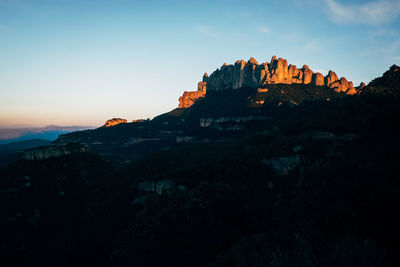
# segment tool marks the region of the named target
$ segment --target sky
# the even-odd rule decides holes
[[[59,125],[87,125],[100,126],[108,119],[115,117],[125,118],[129,120],[153,117],[177,108],[179,96],[185,91],[195,90],[205,71],[210,74],[225,63],[231,64],[240,59],[247,60],[253,56],[259,63],[269,61],[273,55],[287,59],[289,64],[300,66],[306,64],[313,70],[326,74],[330,69],[358,85],[362,81],[367,83],[376,77],[380,76],[393,64],[400,65],[400,0],[373,0],[369,1],[343,0],[226,0],[203,1],[135,0],[0,0],[0,127]]]

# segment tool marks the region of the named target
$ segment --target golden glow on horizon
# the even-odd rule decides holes
[[[79,117],[56,116],[50,114],[46,114],[45,116],[29,114],[21,115],[10,115],[4,116],[3,113],[0,117],[0,127],[4,128],[9,127],[23,127],[28,126],[41,127],[49,125],[66,126],[99,126],[104,124],[105,119],[96,118],[95,120],[90,120],[84,119],[80,120]]]

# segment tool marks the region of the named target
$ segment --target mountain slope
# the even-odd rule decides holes
[[[8,205],[0,213],[0,251],[3,261],[23,265],[188,266],[399,266],[400,220],[396,214],[400,193],[398,174],[400,144],[395,123],[400,113],[398,88],[368,85],[355,95],[337,93],[327,87],[298,84],[270,84],[267,92],[248,87],[224,91],[211,91],[189,108],[177,109],[145,122],[119,124],[111,127],[73,133],[61,136],[53,145],[69,142],[85,142],[92,151],[39,160],[20,160],[0,170],[0,200]],[[396,78],[400,72],[391,70]]]

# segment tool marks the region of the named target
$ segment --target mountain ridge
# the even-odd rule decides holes
[[[331,69],[325,77],[320,72],[313,72],[307,65],[303,65],[302,68],[297,68],[296,65],[288,64],[287,60],[273,56],[269,62],[259,64],[252,56],[248,61],[240,60],[236,61],[234,65],[225,63],[218,69],[209,76],[206,72],[203,76],[202,81],[198,83],[198,87],[197,91],[185,91],[179,99],[179,108],[187,108],[193,105],[198,99],[203,98],[208,91],[214,91],[233,90],[244,87],[259,88],[263,88],[270,84],[309,84],[317,86],[326,86],[337,92],[344,92],[349,95],[356,94],[365,84],[361,83],[359,87],[354,87],[353,82],[349,81],[344,77],[338,78],[338,75]]]
[[[371,87],[383,86],[396,88],[400,87],[400,67],[394,64],[390,68],[390,69],[385,72],[381,77],[378,77],[372,80],[367,86]]]
[[[340,135],[350,133],[358,133],[360,126],[358,117],[364,117],[366,121],[371,115],[365,111],[370,103],[366,103],[354,110],[348,106],[351,102],[364,101],[372,91],[380,94],[379,90],[372,90],[370,86],[359,88],[357,95],[349,95],[344,92],[337,92],[327,86],[317,86],[312,84],[296,83],[291,84],[277,83],[260,89],[245,87],[229,90],[208,90],[202,101],[194,101],[190,107],[176,109],[139,123],[132,122],[122,123],[109,127],[102,127],[92,130],[71,133],[60,136],[53,144],[62,146],[71,142],[83,143],[92,151],[108,158],[120,159],[128,161],[135,160],[145,155],[161,149],[168,150],[184,143],[221,142],[264,131],[271,132],[274,127],[282,131],[286,129],[293,134],[310,131],[325,131]],[[337,114],[329,115],[329,119],[321,119],[328,114]],[[315,119],[319,124],[312,123]],[[340,117],[340,124],[336,119]]]

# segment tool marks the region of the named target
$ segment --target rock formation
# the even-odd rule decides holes
[[[324,76],[320,73],[314,73],[312,77],[312,84],[316,85],[317,86],[324,86],[325,84],[324,80]]]
[[[118,118],[114,118],[106,121],[104,126],[107,127],[115,126],[116,125],[122,123],[127,123],[127,120],[125,119]]]
[[[353,94],[357,93],[357,89],[353,87],[353,83],[348,81],[343,77],[339,78],[335,72],[329,71],[328,75],[324,77],[321,73],[315,73],[305,64],[302,68],[298,68],[294,65],[288,65],[287,60],[273,56],[270,62],[260,64],[253,58],[246,62],[243,60],[236,61],[234,65],[229,65],[225,63],[221,68],[216,70],[209,76],[205,74],[202,81],[198,86],[198,91],[190,92],[185,91],[183,95],[179,99],[179,108],[187,108],[194,104],[197,99],[204,97],[207,91],[218,91],[232,89],[237,89],[243,87],[262,88],[269,84],[291,84],[295,83],[310,84],[317,86],[326,86],[331,88],[337,92],[344,92],[347,94]]]
[[[206,92],[206,82],[199,82],[198,85],[198,90],[196,91],[191,92],[185,91],[181,97],[179,99],[179,108],[187,108],[193,105],[197,99],[198,99],[205,96]],[[206,75],[205,73],[204,77],[208,77],[206,72]]]

